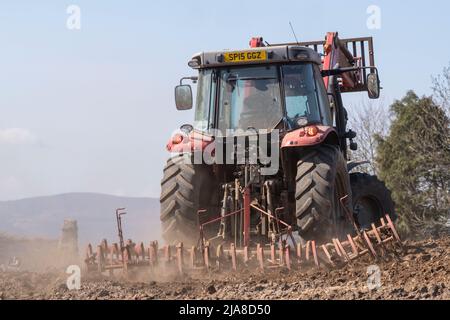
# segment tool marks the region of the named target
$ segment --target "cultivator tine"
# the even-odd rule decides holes
[[[257,244],[257,258],[259,265],[259,269],[260,267],[261,271],[264,271],[264,251],[261,245],[262,244]]]
[[[107,252],[108,248],[107,240],[105,239],[104,238],[101,242],[101,247],[102,245],[103,252]]]
[[[395,239],[402,249],[403,247],[403,246],[399,236],[393,223],[389,215],[388,214],[384,217],[386,217],[388,225],[392,232]]]
[[[141,262],[145,262],[146,258],[146,252],[145,247],[143,242],[141,242],[139,248],[140,246],[141,256]]]
[[[305,257],[306,261],[308,261],[309,263],[310,257],[310,251],[311,241],[307,241],[306,244],[305,253]]]
[[[317,254],[316,243],[315,241],[311,241],[311,246],[314,262],[317,267],[321,267],[320,266]]]
[[[122,252],[123,260],[123,272],[126,274],[128,274],[128,266],[130,262],[130,251],[128,245],[124,247]]]
[[[354,257],[360,256],[359,255],[359,254],[356,246],[351,235],[349,234],[348,233],[347,238],[349,243],[351,247]]]
[[[101,272],[103,271],[103,249],[101,245],[97,246],[97,259],[98,271]]]
[[[111,248],[111,261],[119,261],[121,258],[120,254],[119,250],[120,251],[117,243],[113,243],[112,247]]]
[[[377,258],[377,254],[368,235],[367,235],[366,231],[362,231],[364,232],[362,233],[365,241],[369,250],[369,251],[371,254],[375,259]]]
[[[335,238],[333,238],[332,241],[336,252],[338,256],[342,258],[343,254],[342,254],[340,249]]]
[[[179,243],[176,248],[177,250],[177,261],[178,271],[181,276],[183,273],[184,262],[183,258],[184,256],[183,243]]]
[[[209,244],[206,244],[204,248],[203,255],[204,260],[204,264],[207,270],[209,270],[210,265],[209,261],[210,259],[210,255]]]
[[[270,262],[274,264],[276,260],[275,257],[275,246],[276,245],[272,244],[270,246]]]
[[[109,262],[109,265],[113,265],[115,262],[115,258],[114,260],[115,255],[114,248],[114,244],[112,244],[111,247],[107,248],[107,257],[106,257]],[[109,269],[109,273],[111,277],[113,274],[113,269]]]
[[[93,256],[92,244],[91,246],[90,242],[87,247],[86,253],[86,257],[89,258]]]
[[[335,266],[335,264],[326,246],[327,245],[322,245],[321,247],[324,253],[327,258],[329,263],[333,266]]]
[[[170,257],[171,251],[171,249],[169,245],[167,245],[163,247],[164,255],[164,262],[167,264],[169,264],[171,260],[171,255]]]
[[[92,266],[95,262],[95,255],[93,254],[92,245],[89,243],[86,249],[86,255],[85,262],[86,270],[89,271],[91,270]]]
[[[339,239],[336,238],[336,243],[342,255],[346,262],[350,262],[350,259],[342,244]]]
[[[283,244],[279,244],[279,250],[278,248],[279,258],[279,265],[282,266],[284,265],[284,249]]]
[[[221,270],[221,269],[224,264],[224,252],[223,245],[221,244],[217,246],[216,253],[217,261],[216,259],[216,264],[219,270]]]
[[[285,263],[288,270],[291,270],[291,262],[290,249],[290,245],[286,245],[285,248]]]
[[[192,246],[190,252],[190,266],[193,270],[195,268],[197,259],[197,254],[196,256],[197,248],[194,246]]]
[[[371,234],[373,234],[374,235],[377,242],[377,244],[380,248],[381,252],[381,256],[383,257],[386,255],[386,251],[387,251],[383,242],[381,239],[381,236],[378,230],[375,225],[375,224],[372,223],[371,226],[372,227]]]
[[[243,250],[244,258],[244,264],[247,266],[249,259],[249,250],[248,246],[245,246]]]
[[[108,259],[110,252],[107,241],[106,239],[103,239],[101,243],[102,261],[101,265],[101,269],[103,272],[105,265],[109,262],[111,262],[111,259]],[[109,272],[111,275],[111,270]]]
[[[156,241],[154,241],[150,243],[149,250],[149,262],[150,266],[154,267],[155,266],[158,264],[158,254],[157,256],[158,250],[158,242]]]
[[[230,246],[230,252],[231,256],[232,266],[233,271],[235,271],[237,270],[237,266],[236,251],[236,247],[234,243],[233,242]]]
[[[381,238],[379,233],[375,225],[376,224],[371,223],[373,224],[371,224],[372,230],[371,230],[373,234],[374,234],[378,244],[382,244]]]
[[[301,263],[302,255],[302,247],[300,243],[297,244],[296,252],[297,258],[297,262],[300,266]]]

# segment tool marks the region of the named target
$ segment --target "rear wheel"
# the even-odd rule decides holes
[[[299,235],[305,240],[328,241],[333,237],[337,237],[342,238],[347,233],[351,232],[351,225],[346,216],[345,212],[340,203],[340,199],[346,195],[351,196],[350,182],[345,160],[341,152],[336,146],[326,145],[321,145],[306,152],[297,163],[296,188],[296,210],[297,224],[299,231]]]
[[[391,197],[391,193],[384,183],[374,176],[364,173],[352,173],[350,176],[353,198],[353,209],[354,215],[358,224],[362,229],[366,229],[370,228],[372,223],[378,224],[380,220],[385,214],[389,214],[392,219],[395,220],[396,216],[394,212],[394,204]]]
[[[194,244],[199,238],[199,223],[198,210],[203,209],[210,211],[212,204],[215,200],[215,179],[210,167],[205,165],[196,165],[187,163],[185,158],[180,156],[168,160],[164,170],[164,174],[161,183],[160,210],[160,215],[163,239],[170,244],[181,242],[185,244]]]

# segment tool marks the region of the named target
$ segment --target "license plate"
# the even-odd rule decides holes
[[[239,52],[230,52],[224,53],[224,62],[241,62],[258,61],[267,60],[267,52],[265,51],[241,51]]]

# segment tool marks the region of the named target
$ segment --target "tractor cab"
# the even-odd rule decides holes
[[[341,93],[367,91],[370,99],[378,99],[380,92],[380,83],[377,69],[374,65],[373,47],[372,38],[339,39],[337,33],[328,33],[325,41],[279,44],[264,46],[262,38],[252,38],[249,50],[205,52],[194,55],[187,65],[199,71],[198,76],[182,78],[175,91],[176,105],[179,110],[191,109],[193,104],[192,91],[189,84],[183,84],[183,80],[190,79],[198,82],[194,127],[199,132],[207,133],[213,131],[222,135],[233,135],[251,130],[268,130],[279,129],[282,134],[315,125],[336,129],[336,134],[341,137],[340,145],[342,150],[346,149],[346,138],[352,139],[352,133],[346,131],[346,112],[342,104]]]
[[[312,124],[332,125],[331,113],[327,95],[320,69],[321,60],[318,54],[312,49],[290,45],[292,46],[260,47],[243,51],[199,53],[188,64],[199,71],[198,77],[187,78],[198,82],[194,124],[194,128],[199,131],[206,132],[215,129],[222,134],[233,134],[237,132],[245,132],[249,130],[271,130],[276,128],[285,131],[289,131]],[[175,92],[177,108],[182,110],[192,108],[191,89],[189,85],[180,83]]]

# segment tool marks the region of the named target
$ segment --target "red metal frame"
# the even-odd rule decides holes
[[[261,37],[254,37],[250,40],[249,44],[251,48],[264,47],[263,38]]]
[[[326,40],[324,46],[324,54],[325,56],[323,60],[323,70],[327,70],[332,69],[333,65],[332,64],[334,59],[333,58],[334,52],[333,48],[334,40],[334,33],[330,32],[328,34],[327,32]],[[330,77],[324,77],[324,81],[325,87],[328,90],[329,87]]]
[[[294,239],[292,237],[292,226],[277,217],[272,215],[251,203],[251,191],[249,187],[246,187],[243,192],[243,208],[209,220],[203,223],[201,223],[199,227],[200,231],[200,241],[203,247],[208,243],[204,236],[205,236],[204,232],[205,226],[236,215],[240,213],[244,213],[243,222],[243,234],[244,238],[243,247],[250,247],[251,211],[252,208],[259,212],[274,220],[279,224],[280,224],[287,228],[281,234],[285,233],[293,239],[291,240],[295,243]],[[198,214],[206,212],[203,209],[198,211]],[[283,208],[277,208],[275,212],[285,209]]]
[[[244,204],[244,246],[248,246],[250,243],[250,213],[251,211],[250,206],[251,200],[250,187],[246,187],[244,190],[243,200]]]
[[[375,67],[373,37],[361,37],[340,39],[337,32],[328,32],[324,40],[319,41],[299,42],[272,44],[269,46],[274,46],[295,45],[307,47],[312,49],[319,53],[324,55],[322,66],[323,70],[328,70],[333,69],[338,62],[340,67]],[[341,88],[341,92],[354,92],[367,91],[366,79],[365,78],[367,73],[366,69],[356,71],[348,72],[342,75],[343,82]],[[329,84],[329,77],[325,77],[324,82],[327,88]]]
[[[124,244],[123,235],[122,222],[122,218],[121,216],[126,214],[126,212],[124,212],[125,208],[117,208],[115,212],[116,213],[116,217],[118,232],[119,241],[120,245],[120,252],[122,253],[125,246]]]

